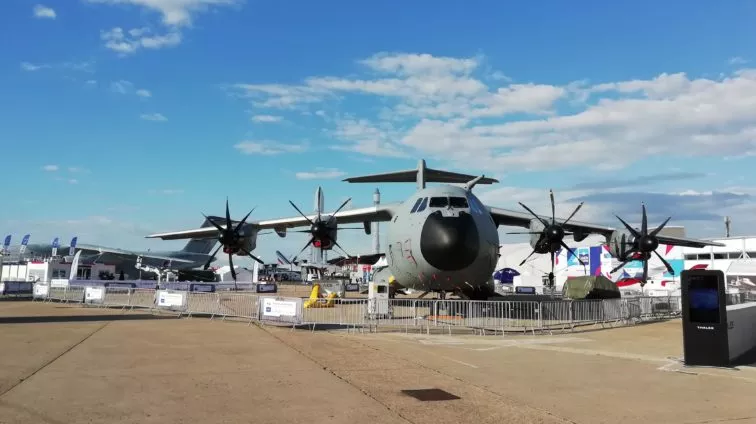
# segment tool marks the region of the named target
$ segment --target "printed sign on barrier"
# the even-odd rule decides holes
[[[55,288],[67,288],[69,285],[69,280],[67,279],[52,279],[50,283],[50,287]]]
[[[156,301],[158,307],[173,310],[183,311],[186,306],[186,292],[165,290],[161,290],[157,292],[157,297]]]
[[[0,295],[5,294],[5,284],[4,282],[0,282]]]
[[[93,287],[89,286],[85,288],[85,294],[84,299],[85,303],[99,304],[103,303],[104,299],[105,291],[104,287]]]
[[[277,285],[275,284],[257,284],[256,287],[256,292],[259,293],[277,293]]]
[[[260,313],[261,319],[268,321],[274,321],[293,324],[297,324],[301,323],[302,315],[302,298],[261,297],[262,300],[259,304],[261,309]]]
[[[47,298],[48,296],[50,287],[48,285],[44,284],[35,284],[34,286],[33,293],[33,297],[36,298]]]
[[[345,291],[348,292],[358,292],[360,289],[360,285],[358,284],[346,284],[345,287]]]

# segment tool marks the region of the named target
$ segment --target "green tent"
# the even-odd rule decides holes
[[[570,299],[612,299],[621,297],[620,291],[614,282],[603,276],[583,276],[581,277],[574,277],[567,280],[563,287],[563,296]]]

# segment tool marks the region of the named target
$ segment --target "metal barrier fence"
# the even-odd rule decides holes
[[[87,306],[172,312],[187,316],[201,316],[244,319],[249,322],[293,326],[308,326],[312,329],[335,326],[362,331],[396,330],[430,332],[442,332],[464,331],[482,334],[515,332],[530,333],[547,333],[570,331],[579,326],[593,325],[610,326],[628,325],[642,321],[663,319],[679,316],[681,308],[680,297],[641,297],[603,300],[499,301],[432,300],[420,299],[322,299],[312,304],[299,297],[285,297],[252,293],[226,292],[205,293],[165,289],[161,290],[136,288],[80,286],[58,287],[35,283],[33,293],[34,301],[52,301],[81,303]]]

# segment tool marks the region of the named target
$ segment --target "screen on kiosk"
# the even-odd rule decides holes
[[[691,322],[713,324],[720,322],[720,309],[719,288],[718,279],[715,277],[699,276],[691,277],[688,290],[689,306],[689,314]]]

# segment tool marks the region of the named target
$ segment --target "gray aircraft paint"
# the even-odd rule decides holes
[[[393,218],[388,222],[386,256],[389,268],[400,285],[411,289],[423,291],[452,291],[456,288],[467,289],[475,288],[490,282],[498,259],[499,241],[498,231],[490,215],[477,197],[472,192],[460,187],[448,185],[440,185],[421,189],[415,193],[398,207]],[[430,214],[437,211],[446,217],[458,216],[460,212],[470,213],[473,218],[479,237],[480,250],[477,259],[470,265],[461,270],[443,271],[431,265],[421,253],[421,233],[424,225]],[[427,206],[420,212],[410,213],[418,199],[433,198],[438,197],[461,197],[467,199],[469,208],[435,208]]]

